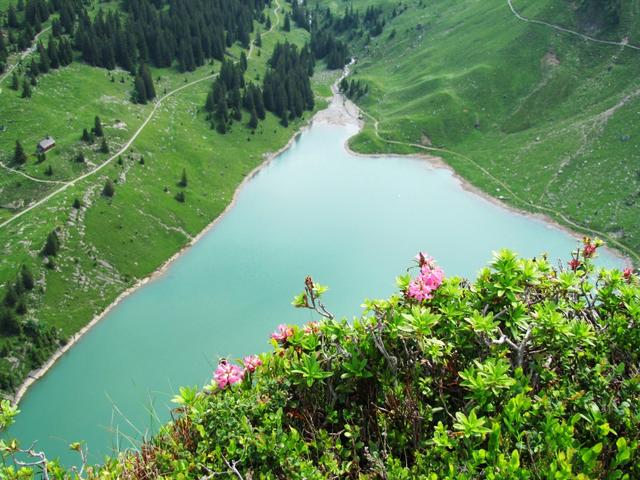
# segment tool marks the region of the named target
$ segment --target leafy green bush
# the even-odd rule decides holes
[[[363,317],[351,323],[335,320],[320,299],[326,288],[307,278],[304,292],[294,298],[295,307],[314,309],[324,320],[301,327],[281,325],[271,338],[273,352],[245,358],[241,366],[222,359],[212,382],[201,391],[184,387],[174,400],[179,404],[173,420],[137,452],[124,453],[103,466],[88,469],[87,478],[270,478],[507,479],[585,479],[589,478],[630,479],[640,477],[638,446],[640,417],[640,280],[631,270],[596,271],[591,261],[599,244],[586,240],[567,267],[555,268],[544,257],[523,260],[509,251],[500,251],[473,284],[459,277],[445,278],[429,257],[418,256],[418,275],[398,277],[399,293],[386,300],[365,300]],[[51,464],[51,478],[65,478],[61,473]],[[5,477],[17,478],[10,468],[5,470]],[[428,294],[417,288],[429,284]]]

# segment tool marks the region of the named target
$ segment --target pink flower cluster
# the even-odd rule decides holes
[[[633,268],[629,267],[628,267],[623,270],[623,278],[628,282],[630,282],[633,276]]]
[[[223,359],[220,362],[214,373],[214,379],[221,390],[242,380],[244,376],[244,370],[237,365],[229,363],[228,361]]]
[[[285,324],[280,324],[275,332],[271,334],[271,338],[281,343],[285,343],[287,339],[293,335],[293,329]]]
[[[246,370],[252,373],[260,366],[262,365],[262,361],[260,359],[257,355],[253,355],[245,357],[244,356],[243,362]]]
[[[407,293],[409,297],[421,301],[427,300],[433,298],[433,292],[441,285],[444,278],[444,273],[442,269],[438,267],[432,258],[421,252],[417,255],[416,259],[420,267],[420,275],[410,282]]]
[[[263,364],[259,357],[255,354],[250,356],[246,356],[243,360],[244,368],[234,364],[229,363],[226,359],[221,360],[214,373],[214,379],[219,389],[225,389],[225,388],[243,380],[247,372],[252,373],[260,366]]]

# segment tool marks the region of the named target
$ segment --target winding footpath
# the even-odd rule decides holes
[[[403,142],[384,138],[379,133],[379,121],[369,113],[362,110],[363,113],[373,121],[375,135],[379,140],[389,144],[401,145],[424,150],[430,152],[437,152],[452,155],[465,160],[483,173],[487,177],[499,185],[517,201],[535,211],[542,212],[560,219],[568,226],[607,239],[610,245],[614,245],[631,257],[640,262],[640,255],[606,233],[579,224],[569,218],[561,212],[552,208],[537,204],[518,195],[503,181],[492,174],[486,169],[469,157],[457,152],[443,148],[430,147],[419,144]],[[626,41],[616,42],[597,39],[581,33],[570,30],[560,26],[537,20],[527,18],[521,15],[514,7],[511,0],[507,0],[508,6],[516,18],[527,23],[537,24],[566,33],[578,36],[591,42],[628,48],[640,51],[640,47],[630,44]]]
[[[460,153],[443,148],[431,147],[418,144],[386,139],[379,134],[379,121],[366,111],[361,110],[363,114],[370,118],[373,122],[375,136],[381,141],[390,144],[401,145],[424,150],[424,151],[448,154],[461,158],[470,163],[487,177],[499,185],[516,200],[534,211],[543,212],[553,217],[559,218],[567,225],[575,229],[586,232],[603,238],[640,263],[640,255],[614,238],[605,233],[577,223],[558,210],[545,206],[537,204],[518,195],[503,181],[495,176],[471,158]],[[619,42],[600,40],[581,33],[570,30],[563,27],[542,21],[527,18],[521,15],[514,7],[511,0],[507,0],[508,6],[515,17],[524,22],[540,25],[566,33],[574,35],[591,42],[628,48],[640,51],[640,47],[630,44],[626,40]]]
[[[129,149],[133,143],[146,127],[162,104],[166,99],[185,89],[204,81],[213,79],[217,77],[219,73],[215,73],[193,81],[183,85],[167,93],[156,101],[153,108],[144,121],[127,142],[114,154],[98,166],[86,173],[70,181],[65,183],[59,188],[50,193],[38,201],[1,223],[0,228],[3,228],[31,211],[47,202],[52,198],[85,179],[96,174]],[[279,25],[280,21],[278,13],[281,7],[279,0],[275,0],[276,5],[274,12],[276,20],[268,31],[262,33],[261,37],[272,32]],[[250,59],[253,52],[254,43],[252,42],[246,59]],[[26,175],[29,178],[36,181],[42,181]],[[9,168],[2,164],[1,164],[5,168]]]
[[[620,42],[610,41],[598,39],[557,25],[538,20],[526,18],[519,13],[512,4],[512,0],[506,0],[512,12],[518,19],[527,23],[537,24],[563,32],[577,36],[585,40],[597,43],[609,45],[620,46],[640,51],[640,47],[628,43],[628,41],[624,40]]]
[[[18,65],[29,55],[34,52],[37,46],[37,42],[42,35],[51,29],[50,26],[40,31],[38,34],[36,34],[31,46],[19,54],[18,53],[18,58],[6,71],[0,78],[0,84],[9,76],[16,67]]]

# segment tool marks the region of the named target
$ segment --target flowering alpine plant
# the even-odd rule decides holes
[[[248,356],[244,357],[243,361],[245,369],[246,370],[253,373],[257,368],[258,367],[262,365],[262,361],[260,359],[257,355],[250,355],[252,356]]]
[[[319,329],[319,323],[314,321],[310,322],[309,322],[304,326],[303,330],[305,334],[317,333]]]
[[[569,262],[569,267],[570,265],[571,270],[575,272],[582,264],[580,260],[576,258],[572,258]]]
[[[277,342],[284,343],[289,337],[293,335],[293,329],[285,324],[280,324],[275,332],[271,334],[271,338],[277,341]]]
[[[424,301],[432,298],[435,290],[441,285],[444,278],[444,272],[436,263],[432,258],[421,252],[416,256],[420,269],[420,275],[409,283],[407,292],[408,296],[419,301]]]
[[[628,282],[630,282],[633,276],[633,268],[629,267],[628,267],[623,270],[623,278]]]
[[[225,388],[241,381],[244,375],[244,371],[237,365],[229,363],[228,361],[223,359],[220,362],[214,373],[214,379],[220,389],[225,389]]]

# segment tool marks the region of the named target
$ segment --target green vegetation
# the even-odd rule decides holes
[[[85,468],[86,478],[204,478],[211,476],[246,478],[324,478],[535,479],[637,478],[639,465],[640,390],[638,386],[640,341],[637,322],[640,317],[640,279],[632,271],[595,271],[591,261],[599,244],[587,239],[568,265],[556,270],[545,258],[520,259],[507,250],[499,252],[472,284],[458,276],[442,280],[440,269],[426,255],[419,255],[417,265],[396,280],[400,291],[389,299],[365,300],[364,317],[351,323],[336,320],[321,301],[326,288],[307,277],[304,291],[293,300],[294,307],[312,309],[322,320],[302,327],[281,325],[272,336],[273,353],[245,357],[240,365],[222,359],[211,383],[202,390],[181,387],[173,420],[137,451],[126,452],[98,467]],[[51,462],[33,455],[37,467],[17,473],[12,467],[4,468],[4,478],[30,478],[44,467],[52,479],[73,478]],[[417,300],[416,281],[438,272],[427,299]],[[10,423],[17,412],[8,404],[3,404],[3,423]],[[17,444],[5,443],[2,449],[6,458],[21,450]],[[82,453],[79,443],[69,447]]]
[[[63,190],[0,229],[3,254],[0,264],[0,296],[14,281],[23,264],[28,264],[39,286],[23,298],[26,314],[13,309],[11,319],[23,327],[33,321],[59,339],[68,338],[109,305],[121,292],[158,268],[164,261],[188,243],[228,205],[238,184],[271,152],[280,149],[314,112],[307,111],[283,128],[278,117],[267,111],[259,94],[251,109],[240,108],[239,118],[229,122],[224,137],[212,130],[202,107],[222,64],[214,60],[183,73],[179,63],[158,69],[151,58],[146,68],[162,103],[133,104],[131,100],[136,75],[148,76],[136,66],[135,75],[119,69],[109,71],[78,61],[43,74],[39,47],[15,69],[21,80],[29,75],[34,59],[39,79],[30,99],[20,99],[20,93],[4,88],[0,94],[0,118],[11,119],[0,130],[0,160],[19,171],[4,170],[0,178],[0,225],[58,189]],[[252,28],[261,32],[261,50],[246,50],[241,42],[234,42],[226,49],[228,65],[246,58],[245,83],[257,87],[263,78],[276,45],[287,42],[302,51],[309,38],[308,32],[294,27],[285,35],[278,28],[288,7],[275,2],[267,10],[255,12]],[[41,365],[40,356],[30,361],[20,348],[22,336],[0,333],[2,358],[15,358],[12,364],[0,360],[0,370],[15,376],[11,383],[0,384],[0,389],[9,394],[31,369]],[[60,246],[55,255],[40,255],[52,231],[56,231]],[[314,91],[325,92],[334,77],[320,74],[310,81]],[[49,136],[56,140],[55,148],[31,158],[39,141]],[[27,162],[17,165],[12,163],[17,139],[23,147]],[[176,175],[188,171],[188,190],[179,191]],[[58,339],[41,355],[45,360],[58,345]],[[135,140],[127,150],[116,155],[135,134]],[[61,21],[61,14],[55,13],[49,21]],[[254,92],[251,88],[240,93],[248,98]],[[325,101],[316,99],[314,108],[321,108]],[[98,9],[91,7],[89,17],[94,19]],[[259,122],[252,123],[254,108]],[[40,40],[46,45],[48,31]]]
[[[357,100],[365,113],[366,127],[349,142],[352,149],[364,153],[394,152],[401,153],[427,152],[444,158],[461,175],[491,195],[520,208],[546,214],[572,228],[596,231],[637,260],[640,252],[640,224],[637,220],[640,197],[640,172],[638,168],[640,129],[637,112],[640,107],[640,93],[637,82],[640,72],[640,51],[618,45],[600,44],[538,24],[524,22],[514,16],[505,0],[451,2],[445,0],[400,2],[377,0],[384,26],[379,35],[363,27],[362,15],[372,2],[356,0],[350,4],[361,15],[356,27],[342,33],[358,61],[353,69],[353,80],[367,86],[370,92]],[[555,24],[605,40],[619,42],[627,36],[629,44],[640,45],[640,2],[576,2],[590,7],[573,10],[571,2],[548,0],[533,2],[513,0],[514,7],[525,17]],[[617,5],[621,15],[618,24],[602,21],[600,6]],[[321,1],[338,16],[345,13],[343,2]]]

